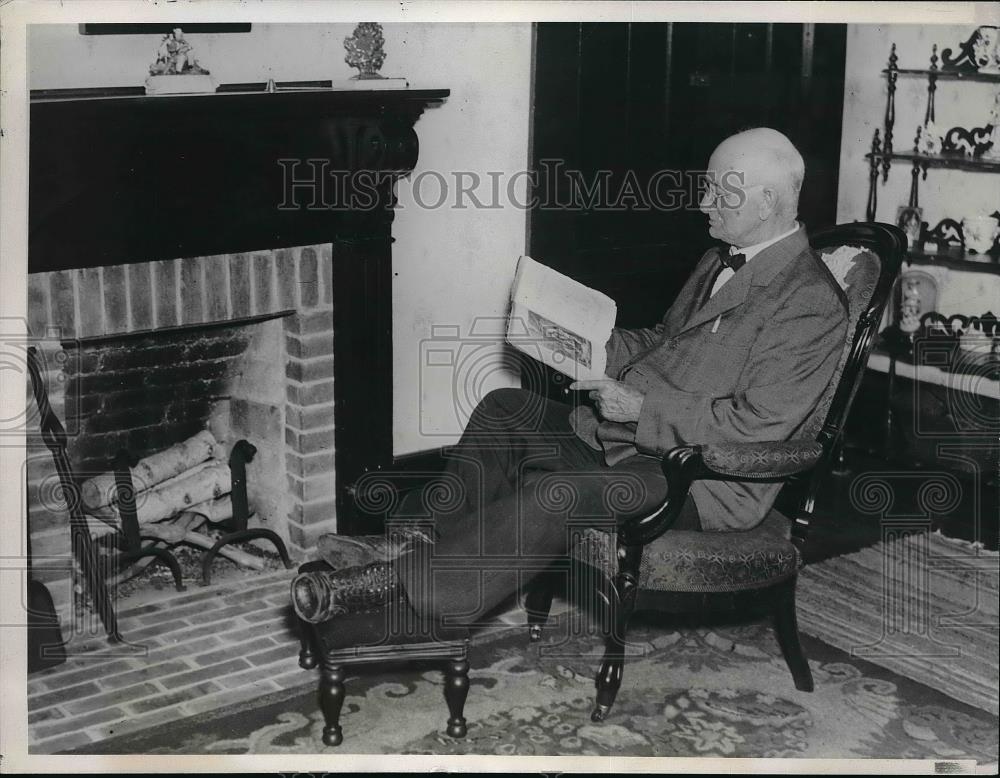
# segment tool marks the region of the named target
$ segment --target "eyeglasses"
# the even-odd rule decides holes
[[[715,182],[708,181],[702,185],[700,202],[704,204],[707,198],[712,207],[719,208],[720,202],[724,203],[725,207],[734,209],[742,206],[746,200],[746,194],[753,189],[762,188],[765,184],[756,184],[745,187],[728,186],[721,189]]]

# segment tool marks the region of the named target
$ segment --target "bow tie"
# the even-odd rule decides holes
[[[745,255],[741,253],[731,254],[726,254],[720,253],[720,260],[724,266],[729,268],[736,272],[746,263],[746,259]]]

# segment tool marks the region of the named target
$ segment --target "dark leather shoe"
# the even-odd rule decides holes
[[[291,586],[291,600],[298,617],[310,623],[319,623],[339,615],[371,611],[383,606],[400,595],[400,588],[392,564],[384,562],[377,562],[366,565],[350,567],[340,570],[301,573],[293,579]]]
[[[320,535],[317,542],[317,556],[331,567],[337,570],[370,564],[376,562],[391,562],[412,549],[414,544],[432,542],[429,535],[415,528],[394,528],[387,534],[352,536],[329,534]]]

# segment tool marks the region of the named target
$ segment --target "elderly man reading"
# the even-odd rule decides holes
[[[573,529],[582,526],[607,526],[660,504],[668,488],[658,460],[669,448],[684,444],[787,440],[806,427],[834,373],[845,340],[848,316],[840,287],[810,248],[803,226],[797,222],[798,197],[804,174],[803,159],[785,135],[762,127],[732,136],[719,145],[708,162],[709,185],[699,202],[711,235],[726,244],[706,252],[661,322],[646,330],[615,329],[607,345],[607,379],[577,382],[570,387],[588,393],[592,404],[574,408],[517,388],[493,391],[476,408],[442,478],[459,497],[431,512],[435,537],[426,545],[417,532],[403,548],[383,549],[345,569],[338,552],[356,541],[328,536],[322,551],[338,570],[300,574],[292,584],[292,599],[299,617],[315,623],[341,613],[372,608],[403,595],[418,612],[473,621],[502,602],[530,577],[566,554]],[[776,483],[695,482],[675,529],[726,531],[748,530],[763,519],[776,497]],[[427,508],[408,498],[396,513],[397,520],[428,518]]]

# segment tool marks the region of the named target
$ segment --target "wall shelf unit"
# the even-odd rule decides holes
[[[921,151],[921,133],[928,124],[936,121],[935,97],[939,81],[992,84],[1000,85],[1000,72],[976,70],[965,55],[951,58],[951,48],[943,51],[944,64],[939,68],[938,45],[933,44],[929,68],[899,68],[896,45],[892,44],[887,68],[881,71],[887,82],[887,95],[883,126],[875,130],[870,150],[866,156],[869,166],[869,184],[866,214],[867,221],[875,221],[878,202],[878,178],[886,184],[893,162],[910,163],[911,182],[908,205],[918,209],[920,182],[926,180],[930,169],[948,169],[979,175],[995,175],[1000,173],[1000,149],[994,149],[991,140],[993,125],[974,128],[953,127],[943,134],[941,153],[927,153],[926,146]],[[946,219],[953,227],[948,240],[941,240],[940,225],[930,231],[926,222],[921,225],[920,239],[908,254],[909,264],[935,264],[980,272],[997,272],[997,245],[990,253],[982,254],[967,251],[961,225],[953,219]],[[911,150],[897,150],[894,145],[895,105],[896,86],[899,76],[927,78],[927,101],[923,125],[919,128]],[[938,252],[921,251],[928,240],[937,240]],[[959,47],[962,52],[969,50],[978,31]],[[997,201],[982,204],[987,211],[1000,208],[1000,197]]]
[[[886,428],[883,455],[899,454],[897,443],[907,439],[906,450],[918,458],[929,455],[936,444],[954,439],[973,446],[995,434],[995,424],[982,423],[982,418],[995,418],[1000,389],[996,355],[975,358],[956,345],[944,356],[938,345],[897,325],[913,313],[905,308],[924,296],[925,312],[936,308],[940,276],[926,273],[933,266],[980,275],[1000,276],[1000,248],[995,241],[988,253],[969,250],[960,214],[956,213],[931,226],[919,217],[919,234],[915,229],[900,284],[898,308],[891,310],[879,344],[867,363],[873,385],[882,386],[873,376],[884,374]],[[875,131],[867,159],[869,178],[866,219],[875,222],[880,177],[884,186],[894,165],[910,169],[909,208],[919,209],[920,186],[931,171],[950,170],[959,174],[957,183],[948,177],[947,186],[972,186],[983,194],[975,206],[1000,218],[1000,154],[993,126],[967,128],[937,123],[935,100],[938,88],[967,93],[978,102],[980,94],[988,96],[987,108],[994,100],[992,93],[1000,83],[1000,72],[982,72],[971,55],[979,30],[960,46],[960,55],[952,58],[950,49],[944,49],[939,67],[938,46],[933,45],[928,68],[899,68],[895,43],[891,48],[887,68],[880,71],[888,86],[883,122]],[[912,145],[894,142],[897,82],[901,78],[926,80],[926,108]],[[947,414],[968,406],[981,410],[977,416],[960,424]],[[928,433],[915,442],[906,438],[909,430],[948,430],[947,434]],[[995,458],[977,456],[977,465],[985,472],[995,471]],[[921,136],[928,131],[941,134],[940,141]],[[903,425],[896,424],[897,415],[907,420]]]

